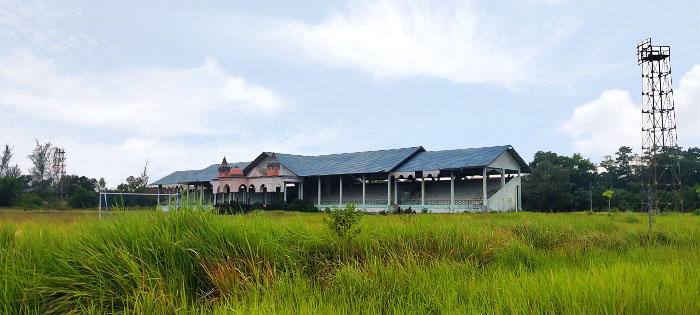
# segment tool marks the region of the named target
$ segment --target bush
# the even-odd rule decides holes
[[[216,206],[217,209],[219,214],[226,214],[245,213],[249,212],[253,209],[253,205],[249,205],[237,202],[236,203],[235,201],[228,204],[221,204]]]
[[[397,207],[396,209],[392,211],[392,214],[400,214],[398,215],[405,214],[414,214],[416,213],[409,205],[409,208],[405,209],[400,208],[402,207]]]
[[[429,212],[428,208],[422,208],[421,212],[425,214],[425,213],[429,213]]]
[[[44,204],[44,201],[38,196],[34,194],[23,194],[20,198],[19,202],[19,206],[25,210],[30,210],[42,208]]]
[[[693,213],[695,215],[696,215],[700,216],[700,209],[696,209]]]
[[[634,224],[636,223],[640,223],[641,221],[638,217],[630,215],[628,215],[622,220],[626,223]]]
[[[15,206],[19,204],[22,190],[22,187],[20,182],[17,178],[13,177],[4,177],[0,179],[0,206],[8,207]]]
[[[333,210],[328,212],[328,216],[325,221],[329,229],[340,237],[347,239],[349,239],[360,233],[360,229],[352,229],[361,220],[363,213],[360,211],[356,210],[355,205],[351,203],[347,205],[342,209],[334,208]]]
[[[67,202],[57,196],[51,196],[47,198],[44,198],[44,207],[47,209],[59,210],[63,210],[67,209]],[[95,198],[95,203],[97,203],[97,198]]]
[[[314,206],[312,202],[307,200],[298,200],[298,199],[294,201],[289,205],[288,210],[294,211],[305,212],[318,212],[318,207]]]
[[[73,208],[94,208],[98,202],[98,198],[97,194],[86,189],[80,186],[78,186],[68,200],[68,205]]]

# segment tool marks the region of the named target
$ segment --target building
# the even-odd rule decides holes
[[[258,202],[265,205],[276,199],[290,201],[295,199],[308,200],[321,209],[353,203],[359,208],[368,211],[384,211],[396,206],[420,211],[424,209],[435,212],[519,211],[522,207],[521,175],[530,172],[529,167],[511,145],[490,147],[437,151],[428,151],[420,147],[312,156],[307,156],[270,152],[263,152],[250,162],[228,163],[224,157],[222,164],[214,164],[202,170],[182,171],[175,172],[153,183],[161,189],[194,192],[193,199],[206,200],[218,204],[237,202],[250,204]]]

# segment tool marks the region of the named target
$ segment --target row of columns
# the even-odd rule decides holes
[[[303,181],[298,183],[299,184],[298,199],[303,200],[304,189],[304,185]],[[287,199],[287,195],[286,182],[284,182],[281,188],[281,191],[283,195],[283,199],[286,203]],[[242,191],[237,192],[240,193],[244,193],[244,199],[248,201],[248,187],[247,187]],[[215,194],[214,197],[214,202],[216,205],[217,199],[217,195],[219,194]],[[319,191],[320,189],[320,176],[319,178]],[[320,193],[319,195],[319,205],[320,203]],[[267,192],[260,192],[262,193],[266,193],[270,191],[265,191]],[[224,203],[225,201],[225,196],[224,198]]]
[[[488,210],[488,183],[489,175],[488,173],[490,169],[485,167],[482,174],[483,192],[482,190],[483,208],[484,210]],[[455,207],[455,178],[454,171],[450,171],[450,206]],[[363,208],[366,207],[366,178],[364,173],[362,176],[362,204]],[[343,206],[343,175],[339,175],[339,205]],[[389,175],[387,179],[387,205],[391,205],[391,175]],[[321,175],[317,179],[317,205],[321,205]],[[421,181],[421,205],[425,206],[425,180],[424,177]],[[394,179],[394,195],[393,202],[398,205],[398,180]],[[505,187],[505,169],[500,167],[500,183],[501,189]],[[521,202],[520,188],[518,188],[518,198],[516,206],[516,210],[519,209]],[[301,188],[300,199],[303,199],[303,181]],[[520,170],[518,170],[518,177],[522,176]]]
[[[484,168],[482,173],[483,191],[483,204],[484,210],[488,210],[488,188],[489,168]],[[455,178],[454,171],[450,171],[450,206],[454,208],[455,202]],[[366,175],[362,174],[362,206],[366,208]],[[343,206],[343,175],[339,175],[339,205]],[[391,205],[391,195],[392,191],[391,186],[391,176],[387,177],[387,205]],[[317,179],[317,205],[321,205],[321,175]],[[425,179],[421,179],[421,205],[425,205]],[[393,202],[398,205],[398,180],[394,179],[394,195]],[[298,199],[303,200],[304,192],[304,181],[299,183]],[[501,188],[505,187],[505,169],[500,169],[501,181]],[[287,202],[287,194],[286,183],[282,185],[283,200]],[[520,208],[520,191],[518,191],[518,197],[516,209]],[[247,186],[243,196],[247,197]],[[214,195],[214,202],[216,203],[217,194]],[[521,176],[520,170],[517,176]],[[200,203],[202,196],[200,195]]]

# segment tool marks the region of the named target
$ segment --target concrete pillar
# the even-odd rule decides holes
[[[298,198],[299,200],[303,200],[304,190],[304,183],[302,178],[302,182],[299,183]]]
[[[387,205],[389,206],[391,202],[391,175],[388,175],[387,184],[387,190],[388,188],[387,197]]]
[[[283,191],[283,198],[284,202],[287,202],[287,195],[286,182],[283,181],[282,189]]]
[[[398,192],[398,178],[395,178],[394,185],[394,203],[398,205],[398,200],[397,196]]]
[[[501,168],[501,188],[502,190],[505,186],[505,169],[503,168]]]
[[[425,207],[425,177],[422,176],[421,179],[421,203],[422,207]]]
[[[488,205],[487,186],[487,179],[488,181],[487,174],[487,167],[484,167],[483,172],[483,176],[482,180],[483,186],[483,205],[482,209],[483,211],[487,211],[488,209]]]
[[[366,181],[365,174],[363,174],[362,177],[362,204],[363,210],[366,210]]]
[[[450,205],[450,210],[454,210],[455,203],[454,184],[455,178],[454,173],[452,170],[450,173],[450,190],[451,194]]]
[[[343,204],[342,199],[343,201],[343,176],[341,175],[339,175],[339,205],[341,208]]]
[[[516,211],[522,211],[522,180],[521,175],[522,177],[521,171],[522,170],[518,169],[518,178],[520,181],[520,185],[518,185],[517,196],[517,200]]]
[[[162,185],[158,185],[158,191],[157,189],[158,194],[157,199],[158,206],[159,208],[161,204],[160,203],[160,196]]]
[[[317,206],[319,206],[320,208],[321,202],[321,178],[319,175],[318,180],[318,187]]]

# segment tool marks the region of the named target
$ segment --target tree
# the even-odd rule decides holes
[[[39,183],[49,181],[53,178],[51,168],[51,156],[53,151],[51,143],[40,144],[38,140],[34,140],[36,141],[36,146],[32,153],[27,157],[32,161],[33,166],[30,170],[30,175],[32,179],[33,183]]]
[[[68,200],[68,204],[73,208],[91,208],[95,206],[98,201],[98,197],[95,191],[88,190],[81,186],[78,186],[70,196]]]
[[[550,161],[538,161],[536,166],[534,160],[531,164],[532,172],[529,176],[524,177],[523,184],[523,191],[529,192],[524,197],[523,202],[526,208],[538,211],[548,210],[549,211],[571,209],[569,208],[571,197],[569,194],[570,183],[569,178],[569,173],[561,165],[555,165]]]
[[[21,176],[21,170],[18,165],[11,166],[10,161],[13,155],[13,148],[7,143],[0,159],[0,177],[17,177]]]
[[[130,176],[126,179],[126,184],[122,184],[118,185],[117,190],[124,192],[146,192],[148,188],[149,181],[149,177],[147,171],[148,161],[147,161],[142,173],[138,177]]]
[[[68,175],[63,178],[63,183],[65,186],[67,196],[71,196],[78,188],[82,188],[88,191],[94,192],[98,191],[98,180],[88,178],[84,176]]]
[[[8,176],[0,178],[0,206],[7,207],[15,206],[19,204],[20,199],[22,192],[22,185],[20,179],[13,177]]]
[[[106,190],[106,183],[104,179],[105,178],[100,178],[97,185],[98,191],[102,192]]]
[[[11,159],[13,154],[12,151],[13,148],[10,147],[9,144],[6,144],[2,155],[0,158],[0,177],[2,177],[6,176],[6,173],[9,168],[9,164],[10,160]]]
[[[608,211],[609,213],[611,208],[610,203],[612,198],[615,192],[611,189],[609,189],[602,193],[602,195],[607,198],[608,198]]]

